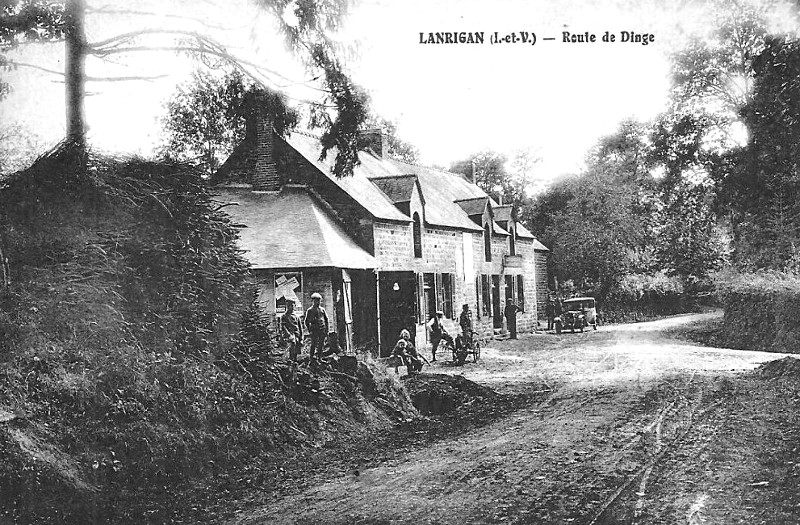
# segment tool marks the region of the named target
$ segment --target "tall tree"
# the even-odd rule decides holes
[[[697,184],[687,181],[682,181],[670,191],[663,193],[661,204],[657,210],[655,227],[656,235],[655,250],[659,268],[674,276],[680,277],[686,291],[691,291],[706,280],[711,272],[719,269],[726,260],[728,250],[724,236],[719,228],[713,206],[714,194],[710,186],[706,184]]]
[[[734,237],[735,259],[740,265],[781,269],[789,266],[800,270],[800,170],[800,42],[778,38],[768,40],[765,49],[754,62],[755,80],[753,96],[740,113],[749,131],[748,145],[726,157],[726,163],[717,171],[722,199],[731,213]]]
[[[525,199],[525,189],[529,178],[526,172],[509,170],[509,164],[508,157],[504,154],[489,150],[485,150],[460,161],[453,162],[450,167],[451,172],[464,174],[468,179],[474,178],[476,184],[494,199],[499,202],[519,208]],[[525,166],[532,166],[536,162],[530,162]]]
[[[653,212],[655,204],[651,177],[647,162],[647,127],[633,121],[624,121],[615,133],[601,139],[587,157],[587,166],[583,173],[561,180],[534,198],[525,216],[529,218],[527,226],[551,251],[550,265],[552,273],[561,283],[571,279],[579,288],[604,297],[629,273],[646,272],[653,268]]]
[[[653,158],[665,168],[664,186],[680,183],[679,179],[686,175],[708,175],[720,161],[720,155],[740,145],[743,136],[740,110],[751,99],[754,76],[753,59],[763,50],[768,32],[770,14],[775,12],[779,6],[787,4],[784,0],[769,0],[757,2],[750,0],[710,0],[705,4],[715,19],[708,34],[690,39],[685,47],[672,56],[672,91],[670,108],[658,119],[653,138]]]
[[[101,41],[89,42],[86,36],[86,15],[91,13],[131,15],[132,10],[118,10],[108,7],[91,8],[82,0],[66,0],[59,2],[40,0],[4,0],[0,5],[0,53],[31,42],[65,42],[65,70],[61,72],[47,71],[65,75],[65,104],[67,116],[67,139],[83,149],[85,145],[85,124],[83,110],[86,82],[101,80],[124,80],[124,78],[103,79],[88,77],[85,73],[86,57],[105,57],[136,52],[158,52],[170,50],[223,60],[260,81],[262,75],[275,75],[260,65],[242,59],[229,52],[223,45],[208,36],[194,31],[158,29],[133,30]],[[337,56],[336,46],[327,34],[339,29],[349,7],[349,0],[324,0],[317,2],[290,2],[286,0],[253,0],[272,15],[289,48],[302,59],[310,71],[324,79],[325,93],[322,100],[314,102],[314,122],[323,128],[321,140],[324,157],[333,147],[338,151],[333,171],[339,176],[350,174],[357,163],[357,132],[367,115],[367,98],[365,93],[348,78]],[[47,70],[39,65],[19,62],[3,56],[0,66],[6,67],[29,67]],[[173,45],[143,45],[149,38],[173,38]]]
[[[222,161],[244,137],[246,113],[246,93],[253,85],[237,69],[222,76],[203,71],[196,71],[190,81],[178,87],[177,91],[167,103],[167,114],[163,121],[165,135],[164,152],[179,159],[197,164],[209,175],[214,173]],[[271,100],[270,107],[273,123],[278,133],[282,135],[297,124],[297,113],[287,106],[286,96],[269,90]]]
[[[411,164],[415,164],[419,162],[419,151],[414,145],[399,137],[396,123],[373,113],[367,119],[364,125],[365,129],[381,129],[387,134],[389,150],[388,151],[391,155],[403,161]]]

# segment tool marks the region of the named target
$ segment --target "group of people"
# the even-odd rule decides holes
[[[290,359],[297,361],[303,345],[304,333],[310,336],[310,359],[320,359],[324,356],[340,352],[337,333],[329,331],[330,325],[326,311],[321,304],[322,296],[318,293],[311,294],[312,306],[306,310],[302,323],[295,311],[295,302],[290,299],[286,299],[286,309],[279,322],[280,337],[288,347]],[[457,341],[448,333],[443,323],[444,311],[437,311],[427,324],[430,331],[432,362],[436,362],[436,354],[439,346],[443,340],[455,348],[458,344],[471,346],[473,334],[472,313],[468,304],[464,304],[459,317],[459,326],[461,330]],[[409,374],[419,373],[427,359],[416,350],[409,330],[402,329],[398,340],[393,349],[392,356],[401,358],[408,369]],[[518,309],[512,300],[506,304],[505,313],[512,338],[516,338],[516,313]],[[552,316],[548,312],[548,326],[552,326]],[[329,347],[328,353],[323,353],[326,341]]]
[[[295,305],[294,300],[286,299],[286,312],[280,317],[279,328],[280,336],[288,346],[290,359],[297,360],[303,345],[304,331],[310,336],[310,359],[319,359],[324,356],[340,352],[338,341],[338,335],[334,332],[329,332],[329,321],[325,309],[321,306],[322,296],[318,293],[313,293],[311,297],[312,301],[312,306],[306,310],[302,323],[294,311]],[[329,348],[328,352],[324,354],[324,347],[327,340]]]
[[[473,332],[472,315],[468,304],[464,304],[459,317],[459,326],[462,332],[457,337],[461,340],[456,342],[446,329],[443,323],[444,311],[438,311],[433,315],[427,325],[430,331],[430,340],[432,345],[431,362],[436,362],[436,353],[441,342],[445,341],[454,347],[458,344],[466,344],[471,345]],[[412,340],[409,330],[403,329],[400,333],[400,337],[393,350],[392,356],[401,359],[406,367],[409,375],[419,374],[423,367],[423,361],[430,363],[423,355],[418,352]]]

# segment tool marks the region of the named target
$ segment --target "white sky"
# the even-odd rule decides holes
[[[623,118],[651,119],[665,108],[669,87],[669,53],[690,36],[709,29],[709,15],[691,0],[669,2],[621,0],[364,0],[355,7],[340,38],[357,46],[358,53],[347,62],[351,74],[370,94],[377,113],[397,122],[400,136],[418,147],[424,163],[446,165],[487,147],[507,154],[519,148],[535,148],[543,160],[536,168],[538,178],[547,179],[579,169],[588,149],[602,136],[613,132]],[[89,75],[163,74],[167,77],[151,82],[90,83],[87,110],[90,142],[102,150],[149,154],[158,142],[164,104],[178,83],[186,79],[194,66],[188,58],[163,52],[114,57],[114,64],[90,58],[87,68]],[[308,78],[275,37],[270,18],[245,0],[214,2],[208,0],[128,3],[118,0],[120,8],[193,16],[214,26],[163,16],[93,15],[88,19],[89,40],[98,40],[118,33],[146,27],[177,27],[210,33],[235,53],[279,71],[298,83]],[[56,76],[22,68],[4,75],[15,89],[11,96],[0,103],[0,126],[19,122],[52,143],[64,135],[63,85]],[[418,34],[439,31],[483,31],[488,39],[484,45],[421,45]],[[36,46],[25,50],[17,59],[60,70],[63,51],[62,46]],[[538,37],[536,45],[492,45],[487,41],[492,32],[530,31]],[[599,42],[605,30],[617,35],[623,30],[655,34],[655,42],[649,45]],[[570,44],[560,42],[562,31],[596,33],[598,43]],[[289,88],[294,96],[304,98],[315,94],[301,85]],[[542,37],[555,37],[557,41],[543,41]]]

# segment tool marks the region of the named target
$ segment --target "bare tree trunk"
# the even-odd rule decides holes
[[[86,146],[84,111],[85,85],[85,70],[86,48],[85,21],[86,0],[66,0],[65,13],[66,17],[65,40],[65,77],[66,88],[65,92],[66,112],[66,139],[83,150]]]

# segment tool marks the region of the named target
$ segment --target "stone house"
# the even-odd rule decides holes
[[[330,170],[336,152],[329,152],[327,161],[321,161],[319,139],[297,131],[283,138],[274,133],[266,106],[254,99],[245,137],[214,177],[217,194],[236,223],[242,225],[241,243],[260,283],[259,299],[268,315],[275,319],[283,313],[287,297],[307,308],[312,293],[321,292],[332,326],[345,346],[377,344],[381,356],[388,355],[403,327],[415,334],[419,348],[427,342],[425,323],[436,310],[443,310],[450,333],[457,334],[457,320],[463,304],[471,306],[474,328],[487,336],[504,330],[503,305],[513,299],[521,309],[517,317],[519,331],[533,331],[546,298],[546,248],[515,220],[510,206],[499,205],[471,181],[459,174],[408,164],[388,156],[387,137],[378,130],[363,132],[364,151],[359,152],[360,163],[351,177],[336,179]]]

